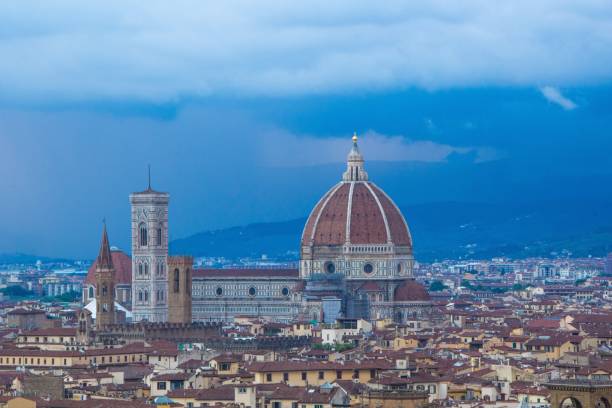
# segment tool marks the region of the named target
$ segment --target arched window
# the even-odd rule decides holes
[[[138,266],[138,275],[141,276],[143,275],[143,267],[142,263],[139,263]]]
[[[157,245],[160,246],[162,245],[162,224],[159,224],[158,228],[157,229]]]
[[[143,223],[142,222],[139,226],[140,244],[140,246],[147,246],[148,244],[148,237],[146,225]]]
[[[174,272],[173,283],[174,289],[174,293],[179,293],[180,289],[180,285],[179,280],[180,274],[179,269],[175,269]]]
[[[145,276],[148,276],[149,272],[148,264],[146,263],[144,263],[144,272]]]
[[[105,283],[102,287],[102,296],[106,296],[108,292],[108,289]]]
[[[190,276],[189,270],[188,268],[185,272],[185,292],[187,295],[188,297],[191,293],[191,283],[189,278]]]
[[[147,290],[145,290],[144,293],[144,299],[145,303],[148,302],[149,298],[149,295]]]
[[[88,298],[93,298],[94,296],[94,290],[93,286],[90,286],[88,292]]]
[[[138,293],[138,298],[139,302],[142,302],[143,300],[143,293],[144,292],[140,291]]]

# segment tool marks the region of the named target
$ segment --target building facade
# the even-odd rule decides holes
[[[167,292],[168,286],[167,277],[168,235],[168,214],[169,194],[155,191],[149,186],[146,191],[130,194],[131,214],[132,268],[132,312],[134,321],[167,322]]]
[[[284,322],[292,321],[300,312],[302,301],[301,291],[303,284],[297,269],[198,269],[193,272],[192,282],[193,306],[193,321],[231,321],[238,316],[244,316],[268,318],[273,316],[273,320]]]

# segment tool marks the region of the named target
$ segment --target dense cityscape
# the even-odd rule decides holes
[[[299,408],[364,407],[469,407],[480,406],[535,408],[586,406],[606,407],[612,386],[612,253],[605,258],[492,259],[419,263],[413,256],[413,244],[408,224],[389,196],[369,180],[355,134],[341,181],[330,189],[313,209],[302,233],[300,259],[293,263],[265,259],[194,258],[190,256],[170,256],[168,249],[169,194],[154,190],[149,182],[147,189],[130,195],[132,234],[131,256],[112,245],[105,223],[96,261],[1,265],[1,400],[9,406],[111,406]],[[582,393],[568,400],[567,391]]]
[[[612,408],[612,0],[409,0],[301,0],[53,1],[1,0],[0,5],[0,408]]]

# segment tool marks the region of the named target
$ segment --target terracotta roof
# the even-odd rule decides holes
[[[234,401],[234,386],[222,386],[222,387],[206,389],[179,389],[167,392],[167,396],[170,398],[194,398],[199,401],[205,401],[209,400],[216,401]]]
[[[376,282],[372,281],[368,281],[362,285],[359,289],[362,291],[364,291],[377,292],[382,290],[378,284]]]
[[[430,301],[431,299],[427,291],[424,286],[412,279],[407,279],[395,290],[394,299],[396,301]]]
[[[378,187],[370,182],[362,181],[340,182],[326,193],[312,211],[306,223],[302,236],[302,245],[343,245],[347,242],[354,244],[384,244],[391,242],[400,246],[413,246],[406,221],[397,207],[387,195]],[[350,235],[346,236],[348,230]]]
[[[113,265],[115,269],[115,284],[127,284],[131,285],[132,281],[132,264],[130,256],[119,250],[111,250],[111,256]],[[90,267],[84,284],[95,285],[96,282],[95,273],[98,261],[96,260]]]
[[[63,336],[67,337],[72,336],[76,336],[76,328],[40,328],[42,329],[37,329],[29,331],[24,332],[20,335],[25,336]]]

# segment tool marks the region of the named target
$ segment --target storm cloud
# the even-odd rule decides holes
[[[543,83],[558,86],[578,86],[612,80],[612,3],[604,0],[567,1],[547,0],[537,2],[521,0],[503,4],[486,0],[409,2],[401,1],[367,2],[343,1],[332,2],[242,1],[207,2],[199,1],[108,1],[95,3],[70,0],[43,2],[24,0],[0,4],[0,90],[1,99],[50,104],[69,101],[110,100],[130,100],[152,102],[170,102],[184,98],[214,95],[266,96],[320,94],[358,90],[381,90],[415,86],[430,89],[488,85],[537,86]]]

